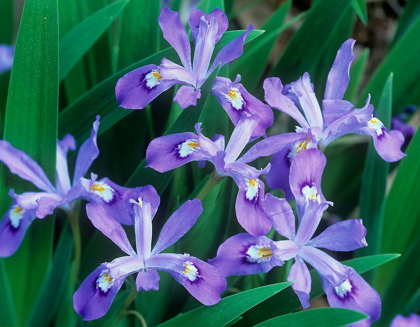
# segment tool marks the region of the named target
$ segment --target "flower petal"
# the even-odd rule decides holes
[[[76,145],[74,137],[68,134],[62,140],[57,142],[57,150],[56,169],[57,175],[56,179],[57,189],[60,194],[64,195],[70,190],[71,186],[70,178],[68,168],[67,158],[67,154],[68,150],[76,150]]]
[[[148,291],[153,290],[157,291],[158,289],[159,291],[159,283],[160,277],[159,275],[156,271],[148,269],[147,270],[143,270],[138,273],[136,280],[137,291],[139,292],[142,290]]]
[[[137,253],[139,258],[144,261],[149,258],[151,253],[152,231],[152,226],[151,205],[147,200],[143,200],[143,201],[139,203],[135,203],[134,207],[135,219],[134,217],[135,225],[135,231],[136,247]]]
[[[324,120],[324,127],[328,126],[336,120],[341,118],[349,114],[354,107],[354,105],[348,101],[344,100],[336,100],[338,99],[330,100],[325,100],[325,98],[322,102],[323,111],[322,112]]]
[[[199,28],[201,19],[204,15],[204,19],[208,22],[211,22],[211,17],[213,17],[217,20],[218,30],[216,35],[215,42],[218,42],[228,27],[228,21],[227,17],[224,12],[220,9],[216,8],[209,14],[204,14],[200,9],[196,9],[191,12],[188,23],[190,27],[192,36],[195,43],[197,42],[197,36],[199,33]]]
[[[295,235],[295,217],[293,211],[288,202],[284,199],[280,199],[268,193],[262,203],[262,207],[266,215],[271,221],[275,230],[281,235],[289,239],[293,239]]]
[[[181,237],[185,235],[196,222],[198,218],[201,214],[203,210],[201,202],[199,199],[193,199],[185,202],[179,209],[175,211],[167,221],[163,227],[159,236],[159,238],[152,252],[152,255],[158,254],[178,241]]]
[[[294,241],[298,244],[302,246],[308,243],[318,227],[324,211],[327,209],[328,205],[327,203],[322,203],[320,204],[316,201],[309,201],[308,206],[304,207],[302,216],[300,216],[300,224]]]
[[[179,88],[173,101],[177,102],[182,109],[188,108],[190,106],[195,106],[197,105],[197,101],[201,96],[201,90],[199,89],[194,89],[194,87],[190,86],[186,86],[184,85]]]
[[[196,85],[197,79],[193,72],[181,66],[176,64],[169,60],[163,57],[161,64],[159,68],[162,79],[167,80],[176,80],[182,83],[183,82],[189,84],[193,86]]]
[[[278,260],[285,261],[289,260],[296,257],[298,253],[300,248],[299,247],[294,241],[288,240],[281,240],[283,241],[279,241],[273,242],[271,247],[273,251],[273,256],[275,256]]]
[[[14,54],[15,50],[13,46],[11,46],[4,44],[0,44],[0,74],[11,69],[13,65]]]
[[[291,281],[295,282],[291,286],[298,297],[304,309],[310,307],[309,301],[310,297],[309,292],[310,294],[311,288],[311,276],[308,269],[306,265],[301,258],[297,257],[294,263],[291,268],[288,276],[287,281]]]
[[[133,189],[129,189],[124,193],[123,198],[124,205],[126,211],[129,215],[134,221],[134,205],[131,200],[138,202],[140,198],[143,201],[145,198],[149,203],[150,201],[152,220],[155,215],[160,204],[160,198],[155,188],[151,185],[147,185],[143,187],[138,187]]]
[[[289,157],[290,150],[290,146],[285,146],[281,151],[275,154],[272,158],[270,162],[272,168],[266,177],[266,181],[269,188],[273,190],[278,189],[282,189],[285,194],[285,198],[290,201],[294,200],[293,194],[290,188],[289,178],[291,161]]]
[[[400,314],[395,317],[391,323],[390,327],[416,327],[420,326],[420,316],[416,314],[413,313],[407,317],[405,317],[401,315]]]
[[[55,208],[64,204],[67,202],[67,199],[58,194],[54,193],[40,192],[26,192],[15,197],[15,198],[18,205],[25,209],[30,210],[35,210],[37,218],[43,218],[48,215],[52,214]]]

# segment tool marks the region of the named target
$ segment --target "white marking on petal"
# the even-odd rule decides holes
[[[141,208],[143,204],[142,198],[140,197],[139,196],[138,201],[133,200],[135,199],[130,199],[129,202],[130,203],[136,204],[140,206]]]
[[[113,199],[115,190],[104,182],[95,182],[91,185],[90,190],[91,192],[101,197],[104,201],[108,203]]]
[[[16,229],[18,228],[25,212],[25,209],[16,204],[9,210],[9,216],[11,225]]]
[[[107,293],[107,292],[114,283],[115,279],[109,274],[109,270],[108,269],[104,269],[99,276],[96,281],[96,286],[97,290],[99,288],[102,292]]]
[[[347,293],[351,293],[352,285],[351,285],[349,280],[347,278],[347,280],[342,283],[342,284],[337,287],[335,287],[335,290],[336,294],[342,298],[343,298],[349,294]]]
[[[245,179],[246,187],[246,197],[248,200],[252,200],[258,197],[259,187],[259,183],[257,179]]]
[[[237,88],[231,87],[228,94],[224,94],[225,98],[229,101],[236,110],[240,110],[242,109],[245,102],[240,92]]]
[[[248,249],[246,253],[247,255],[246,259],[250,262],[255,263],[259,263],[266,262],[270,260],[273,254],[271,250],[270,245],[253,245],[248,248]]]
[[[183,276],[187,278],[191,281],[194,281],[201,277],[199,274],[198,270],[192,262],[188,261],[186,261],[183,266],[185,267],[184,271],[180,271],[180,272]]]
[[[306,203],[309,203],[309,200],[316,201],[320,204],[321,202],[320,196],[317,192],[317,190],[316,186],[308,187],[310,186],[306,186],[302,189],[302,193],[305,197],[306,201]]]
[[[180,157],[184,158],[188,156],[195,151],[199,149],[200,149],[199,146],[198,140],[192,139],[190,139],[178,145],[176,149],[178,150]]]
[[[162,77],[158,69],[155,69],[148,73],[145,77],[144,82],[146,82],[147,87],[150,89],[154,88],[155,86],[159,84]]]
[[[384,126],[382,122],[377,118],[372,116],[372,118],[367,124],[369,128],[374,130],[376,132],[377,136],[379,136],[383,134],[383,130],[382,130]]]

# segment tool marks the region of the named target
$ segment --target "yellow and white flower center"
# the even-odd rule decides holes
[[[107,269],[105,270],[103,270],[98,278],[97,278],[96,282],[96,286],[97,290],[98,288],[105,293],[106,293],[113,284],[115,279],[109,274],[109,270]]]
[[[95,182],[91,185],[90,190],[91,192],[101,197],[104,201],[108,203],[113,199],[115,190],[104,182]]]
[[[305,197],[306,201],[307,204],[309,201],[309,200],[316,201],[320,204],[321,203],[321,199],[319,193],[318,195],[316,186],[308,187],[310,186],[306,186],[302,189],[302,193]]]
[[[257,179],[245,179],[246,187],[246,197],[248,200],[252,200],[256,198],[258,195],[259,187],[259,183]]]
[[[157,85],[158,85],[162,77],[159,71],[160,70],[152,70],[151,72],[146,75],[144,81],[146,81],[146,83],[147,87],[151,89]]]
[[[231,87],[228,94],[224,96],[226,97],[226,99],[230,102],[235,109],[240,110],[242,109],[245,102],[240,92],[237,88]]]
[[[367,123],[369,128],[374,129],[376,133],[378,137],[379,136],[383,134],[383,130],[382,129],[384,125],[383,124],[378,118],[372,116],[372,119]]]
[[[307,150],[308,143],[310,140],[308,136],[306,136],[306,140],[297,142],[293,145],[291,150],[288,155],[289,160],[293,160],[296,155],[298,154],[303,150]]]
[[[183,276],[187,278],[191,281],[193,281],[197,280],[197,278],[201,277],[198,272],[198,270],[191,261],[186,261],[184,264],[185,269],[183,270],[185,271],[181,271],[181,274],[183,274]]]
[[[347,294],[351,292],[352,286],[349,281],[348,278],[347,280],[342,283],[342,284],[337,287],[335,287],[335,290],[336,294],[342,298],[344,298]]]
[[[273,253],[272,252],[269,245],[254,245],[249,247],[246,253],[247,255],[247,259],[249,262],[258,263],[266,262],[270,260]]]
[[[184,158],[188,156],[192,153],[198,149],[199,149],[199,145],[198,140],[190,139],[178,145],[177,149],[179,153],[180,157]]]
[[[10,209],[9,214],[10,221],[11,225],[15,228],[18,228],[25,212],[25,209],[16,204]]]

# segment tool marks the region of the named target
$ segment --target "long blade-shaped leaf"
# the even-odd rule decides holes
[[[404,7],[403,14],[399,16],[398,22],[397,29],[395,33],[394,38],[392,42],[391,47],[395,45],[407,31],[412,24],[420,17],[420,0],[409,0]]]
[[[366,26],[367,23],[367,11],[366,4],[365,0],[352,0],[351,4],[354,10],[357,14],[361,20]]]

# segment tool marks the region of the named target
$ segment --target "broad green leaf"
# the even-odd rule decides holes
[[[67,281],[70,277],[71,259],[73,251],[73,239],[67,223],[63,230],[52,261],[41,287],[41,288],[26,324],[28,326],[34,326],[47,325],[50,323],[58,308],[60,300],[64,294],[65,288],[66,290]]]
[[[0,261],[0,311],[1,323],[0,321],[1,326],[16,326],[17,322],[16,309],[15,311],[13,296],[5,265],[4,261]]]
[[[365,227],[369,231],[366,236],[368,247],[360,249],[359,253],[363,255],[378,254],[381,252],[381,242],[383,226],[383,211],[385,200],[385,194],[387,181],[387,177],[389,172],[389,163],[383,160],[377,153],[372,140],[369,144],[363,176],[359,202],[360,208],[360,216],[363,221]],[[388,129],[390,129],[392,106],[392,95],[393,75],[391,74],[386,82],[377,110],[376,115]]]
[[[2,0],[0,3],[0,44],[12,44],[14,35],[13,31],[14,25],[13,4],[13,0]]]
[[[352,0],[351,5],[358,16],[365,25],[367,24],[367,13],[366,4],[365,0]]]
[[[337,2],[332,6],[329,0],[318,0],[313,5],[309,12],[307,17],[297,32],[292,37],[279,61],[270,73],[271,76],[280,76],[284,84],[295,80],[305,72],[310,70],[313,65],[317,62],[322,54],[322,50],[329,44],[326,42],[334,29],[341,20],[349,5],[351,0],[345,0]]]
[[[114,20],[122,11],[127,4],[129,0],[122,0],[111,4],[99,10],[76,26],[60,40],[60,81],[62,81],[72,69],[88,51],[93,45],[110,26]]]
[[[292,284],[291,282],[287,282],[265,286],[236,294],[222,299],[218,304],[209,307],[203,306],[186,313],[178,316],[158,326],[163,327],[186,325],[193,321],[195,326],[204,326],[208,327],[213,326],[217,327],[226,325],[254,306],[277,294]]]
[[[350,80],[345,94],[344,99],[350,101],[351,103],[355,103],[358,97],[358,93],[362,79],[366,66],[370,51],[369,48],[365,48],[360,56],[353,63],[350,70]]]
[[[412,104],[420,105],[420,94],[418,91],[420,80],[420,62],[417,57],[420,51],[420,42],[418,42],[418,35],[420,35],[420,16],[407,30],[397,43],[389,52],[368,82],[363,91],[359,100],[359,105],[363,105],[368,94],[372,95],[372,102],[375,106],[378,102],[385,82],[390,73],[394,73],[394,78],[399,83],[395,83],[393,91],[393,114],[399,112],[405,105]]]
[[[207,14],[217,8],[224,10],[224,0],[201,0],[198,6],[198,8],[202,10],[203,12]]]
[[[416,22],[416,21],[420,16],[420,0],[411,0],[406,3],[403,11],[398,20],[397,29],[391,44],[390,48],[394,46],[401,38],[407,31],[412,24]]]
[[[256,327],[267,327],[288,326],[311,327],[322,327],[326,326],[331,327],[340,327],[370,318],[366,315],[352,310],[337,308],[321,308],[319,309],[307,310],[295,313],[288,314],[265,321],[255,326]]]
[[[50,179],[54,184],[55,178],[57,127],[58,99],[58,16],[57,1],[37,0],[26,0],[24,7],[17,38],[13,69],[11,75],[4,130],[4,139],[8,141],[15,147],[24,151],[40,164]],[[13,256],[5,260],[19,325],[23,325],[42,282],[51,257],[54,220],[50,217],[35,223],[30,227],[20,248]],[[24,191],[32,190],[30,183],[24,182],[3,167],[0,188],[0,211],[2,215],[11,201],[7,193],[11,187],[18,193]]]

